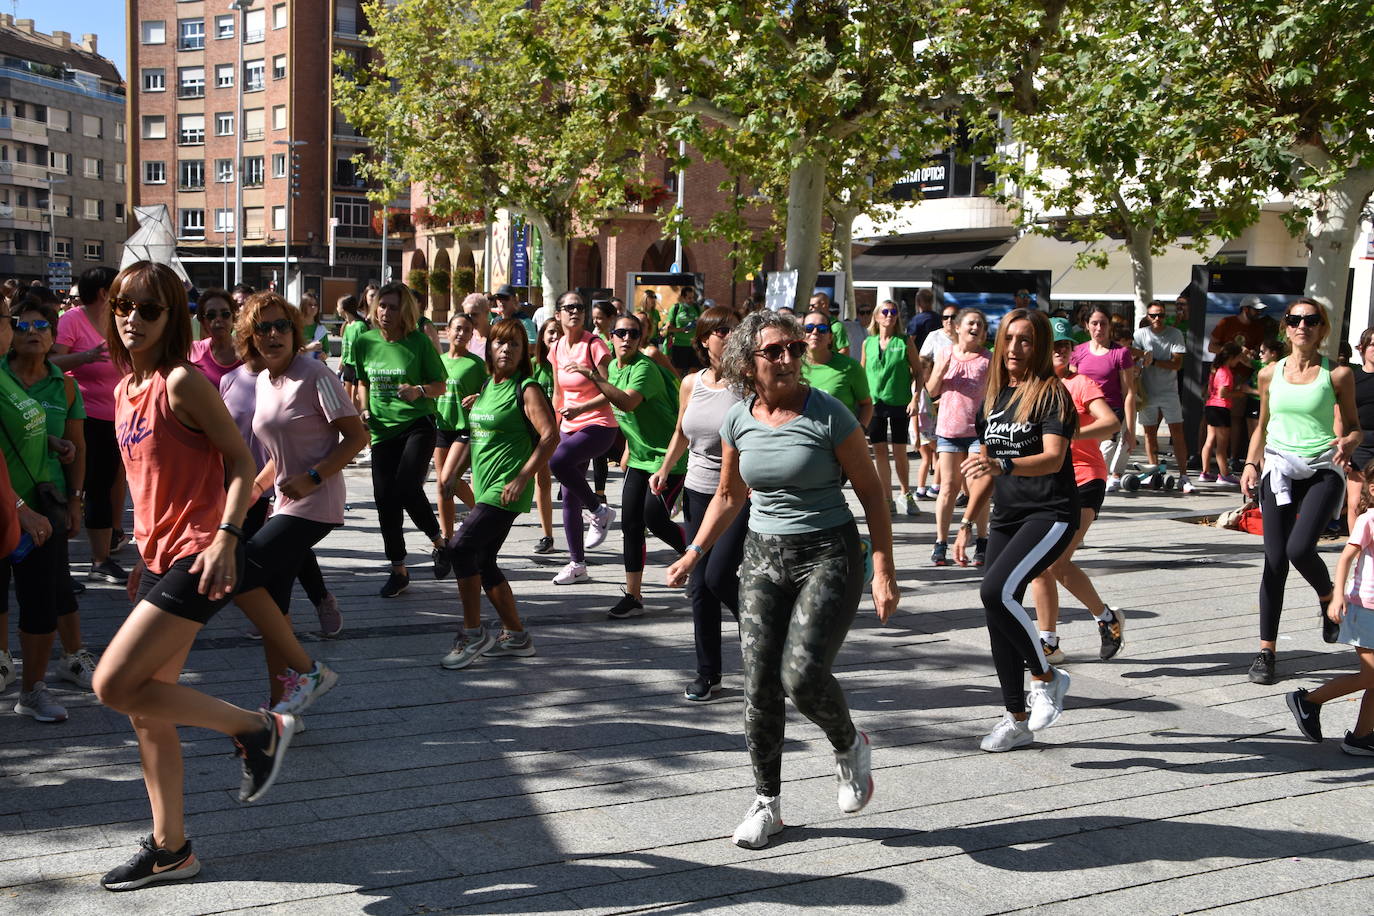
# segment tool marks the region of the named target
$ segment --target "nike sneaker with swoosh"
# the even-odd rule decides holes
[[[106,890],[118,892],[132,890],[154,883],[188,879],[198,874],[202,865],[194,854],[189,839],[180,850],[171,851],[157,847],[153,837],[149,835],[141,839],[139,851],[126,863],[112,870],[102,877],[101,884]]]
[[[246,803],[258,800],[270,789],[278,775],[287,750],[294,735],[300,730],[300,720],[294,714],[265,711],[266,720],[262,730],[236,737],[237,754],[242,760],[243,775],[238,801]]]
[[[1286,701],[1288,706],[1293,713],[1298,730],[1306,737],[1313,742],[1321,742],[1323,739],[1320,722],[1321,704],[1311,702],[1306,699],[1308,691],[1303,687],[1286,695]]]

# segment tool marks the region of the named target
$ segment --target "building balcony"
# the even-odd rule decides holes
[[[48,127],[46,123],[23,118],[5,116],[0,118],[0,138],[17,140],[47,144]]]
[[[336,124],[333,129],[333,141],[337,144],[345,144],[361,146],[370,145],[370,140],[349,125]]]
[[[193,85],[179,86],[177,92],[177,99],[190,99],[203,98],[205,95],[205,86],[201,84],[199,85]]]
[[[34,164],[9,161],[0,161],[0,183],[7,182],[13,184],[34,187],[45,187],[48,182],[48,169],[44,167]]]
[[[244,131],[244,140],[248,142],[255,141],[260,141],[264,139],[265,135],[265,129],[260,128],[256,129],[249,129]]]
[[[0,228],[24,229],[38,231],[43,230],[46,226],[48,215],[46,211],[37,208],[12,206],[7,204],[0,204]]]

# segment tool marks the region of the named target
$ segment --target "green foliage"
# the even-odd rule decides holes
[[[425,269],[419,268],[414,268],[407,273],[406,285],[418,296],[422,296],[427,295],[429,288],[429,274]]]
[[[429,275],[429,291],[441,297],[446,297],[450,291],[450,282],[451,278],[450,271],[440,268],[431,271]]]
[[[476,271],[472,268],[463,267],[457,269],[453,272],[454,286],[453,293],[455,299],[460,299],[471,293],[476,291],[477,286],[476,279]]]

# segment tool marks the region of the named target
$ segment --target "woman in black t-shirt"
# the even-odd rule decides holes
[[[1003,319],[996,338],[985,399],[977,417],[977,431],[984,450],[963,462],[962,470],[970,485],[970,497],[954,549],[955,560],[966,567],[973,523],[991,495],[993,502],[981,599],[985,609],[994,663],[1003,693],[1006,715],[980,745],[987,752],[1007,751],[1033,742],[1033,732],[1050,725],[1060,716],[1070,680],[1067,673],[1049,665],[1041,648],[1035,618],[1021,603],[1028,584],[1059,557],[1071,541],[1079,519],[1078,499],[1069,446],[1078,421],[1071,397],[1054,372],[1052,357],[1052,329],[1045,313],[1016,308]],[[1023,688],[1023,665],[1032,675],[1029,712]]]

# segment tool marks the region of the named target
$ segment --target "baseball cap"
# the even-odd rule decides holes
[[[1267,304],[1259,296],[1251,295],[1243,298],[1238,307],[1242,309],[1248,307],[1261,312],[1267,308]]]
[[[515,289],[511,284],[502,284],[497,287],[494,296],[499,297],[506,296],[514,298],[516,294]]]
[[[1050,318],[1053,335],[1053,342],[1067,341],[1074,342],[1071,323],[1068,319],[1061,317]]]

